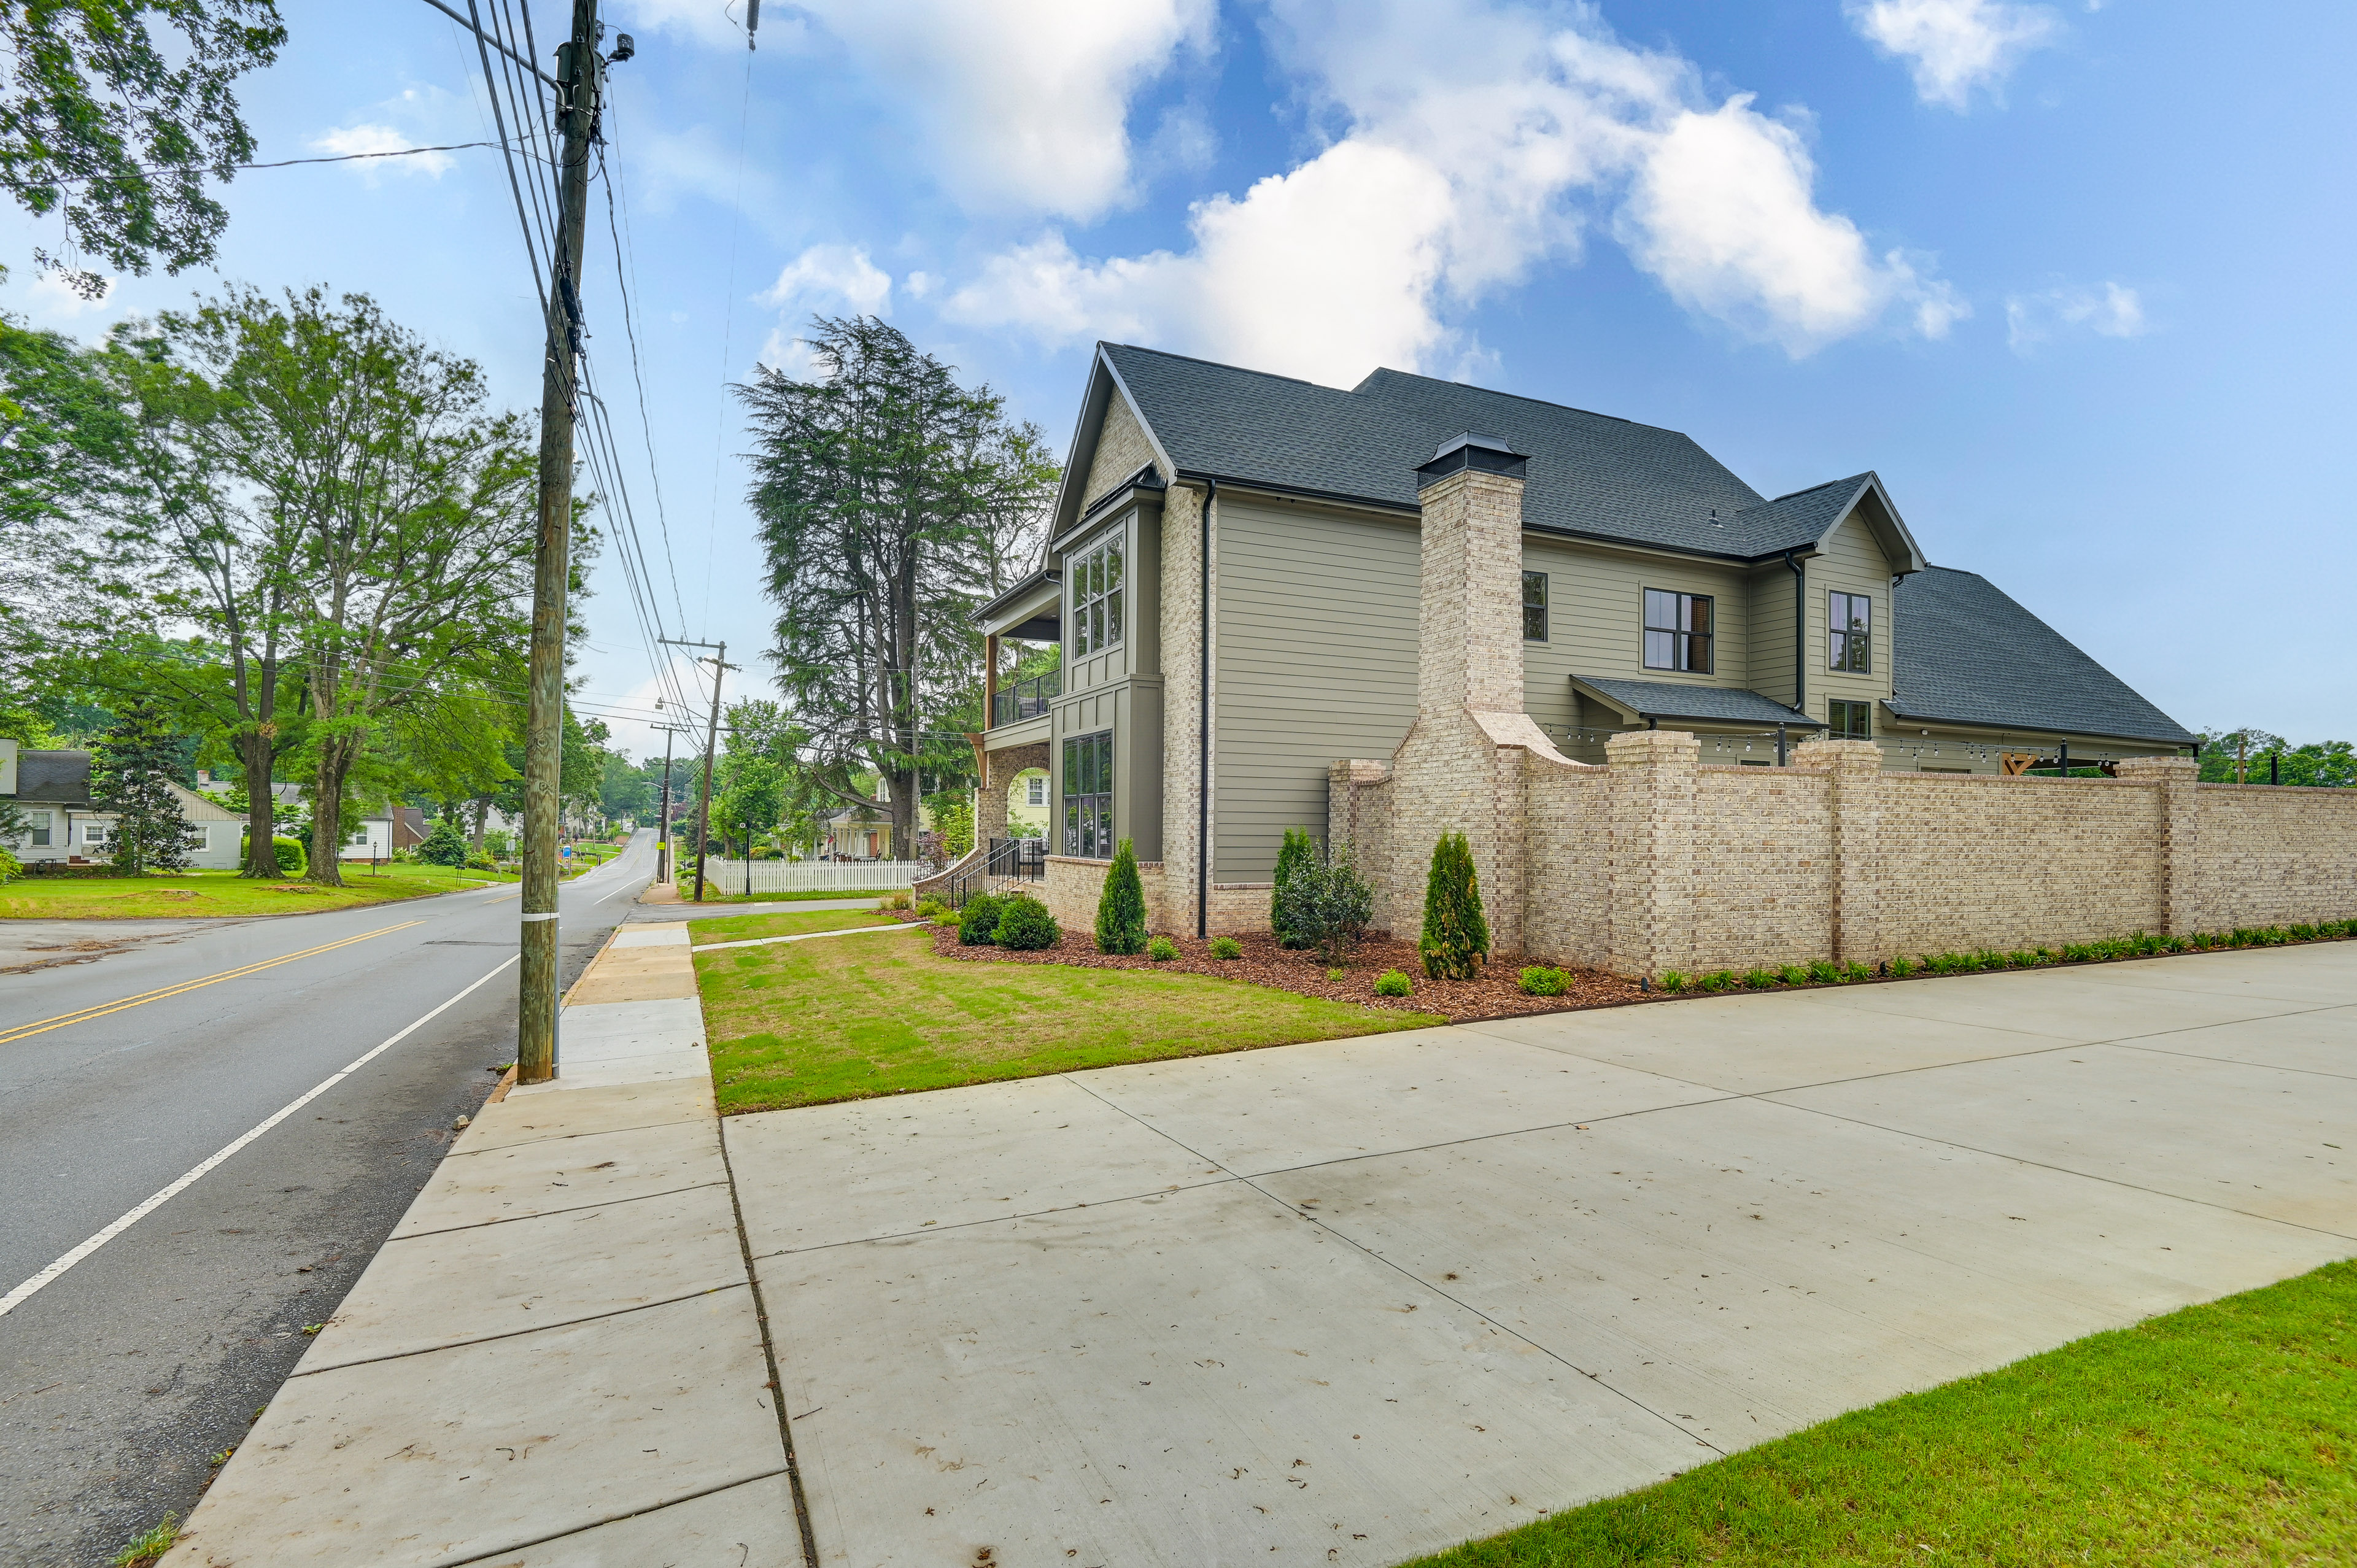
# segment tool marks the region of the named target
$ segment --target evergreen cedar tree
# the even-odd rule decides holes
[[[1122,838],[1106,875],[1096,917],[1095,938],[1098,950],[1104,954],[1133,955],[1144,950],[1146,940],[1146,914],[1141,879],[1130,838]]]
[[[1426,974],[1433,979],[1471,980],[1491,950],[1491,940],[1478,886],[1477,871],[1464,834],[1445,832],[1436,844],[1428,875],[1420,950]]]
[[[187,870],[198,831],[187,822],[170,785],[186,755],[181,740],[168,730],[151,703],[134,703],[100,742],[92,765],[91,795],[98,809],[117,814],[110,844],[113,867],[120,875]]]
[[[1274,874],[1271,909],[1271,926],[1280,946],[1289,949],[1308,946],[1307,935],[1294,929],[1286,912],[1287,896],[1299,871],[1317,863],[1314,843],[1305,828],[1288,828],[1285,831]]]

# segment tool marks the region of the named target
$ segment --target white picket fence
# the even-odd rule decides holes
[[[707,890],[723,894],[829,892],[856,892],[909,888],[927,869],[917,862],[801,862],[712,858],[704,863]],[[692,883],[694,861],[683,855],[680,868],[682,884]]]

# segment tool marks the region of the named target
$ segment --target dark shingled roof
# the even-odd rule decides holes
[[[1955,569],[1934,567],[1902,579],[1896,592],[1892,712],[1904,718],[2188,744],[2196,737],[1981,575]]]
[[[1593,688],[1642,717],[1818,728],[1819,723],[1780,703],[1749,690],[1576,675],[1573,680]]]
[[[1738,514],[1733,526],[1746,542],[1748,553],[1761,555],[1813,545],[1841,521],[1874,476],[1870,471],[1782,496]]]
[[[90,779],[92,753],[83,750],[23,750],[18,757],[16,801],[83,805],[90,803]]]
[[[1501,438],[1530,459],[1523,520],[1530,528],[1746,559],[1788,546],[1793,522],[1682,433],[1453,382],[1379,369],[1351,392],[1129,346],[1107,344],[1103,352],[1174,464],[1185,472],[1415,510],[1415,467],[1451,437],[1474,430]],[[1739,515],[1769,507],[1757,526],[1738,522]]]

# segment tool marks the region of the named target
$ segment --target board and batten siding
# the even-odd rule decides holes
[[[1742,570],[1706,563],[1648,558],[1526,533],[1523,543],[1523,570],[1548,574],[1549,636],[1545,642],[1524,641],[1525,710],[1558,742],[1585,721],[1570,685],[1572,676],[1651,681],[1707,687],[1743,686],[1749,672],[1749,596]],[[1708,595],[1714,599],[1715,669],[1708,674],[1648,670],[1643,656],[1643,594],[1648,589]]]
[[[1749,573],[1750,689],[1775,701],[1790,704],[1793,699],[1794,639],[1794,583],[1792,572],[1781,561]]]
[[[1212,881],[1268,881],[1286,828],[1300,826],[1322,834],[1327,818],[1327,769],[1339,758],[1390,758],[1413,722],[1416,708],[1420,538],[1415,521],[1355,517],[1310,506],[1243,499],[1223,490],[1218,510],[1215,677],[1216,756]]]

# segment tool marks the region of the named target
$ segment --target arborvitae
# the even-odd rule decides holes
[[[1471,979],[1491,947],[1480,892],[1477,871],[1464,834],[1444,833],[1435,846],[1428,875],[1420,950],[1426,972],[1430,978]]]
[[[98,744],[91,772],[91,797],[98,809],[116,814],[111,840],[113,867],[119,874],[185,870],[199,832],[184,817],[180,800],[170,786],[185,763],[186,747],[150,703],[135,703]]]
[[[1131,839],[1122,838],[1104,881],[1096,918],[1095,940],[1101,953],[1132,955],[1143,951],[1146,941],[1146,913],[1142,885]]]
[[[1288,895],[1296,875],[1301,869],[1318,865],[1315,843],[1305,828],[1288,828],[1285,831],[1275,870],[1271,907],[1271,926],[1281,946],[1294,949],[1308,945],[1308,938],[1292,925],[1287,913]]]

